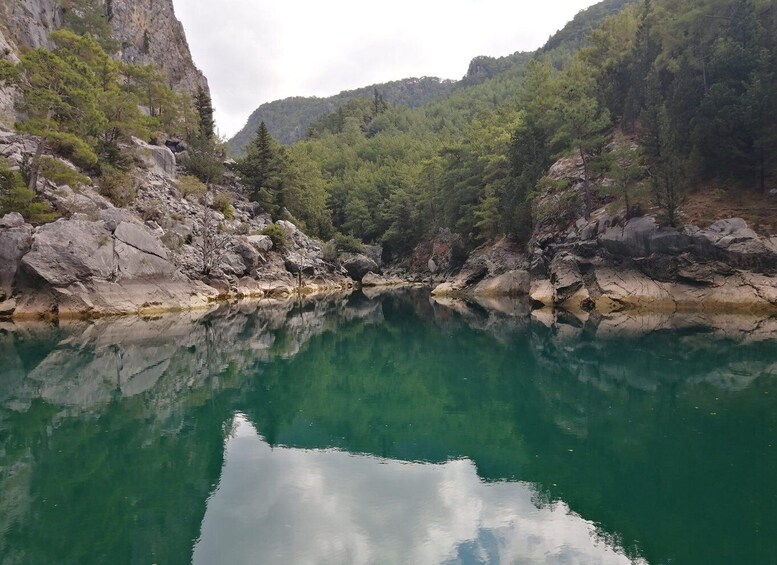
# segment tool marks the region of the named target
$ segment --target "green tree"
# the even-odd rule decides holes
[[[210,95],[202,86],[198,86],[194,99],[194,105],[199,118],[199,126],[200,134],[209,140],[213,139],[215,130],[214,111]]]
[[[19,172],[12,170],[5,164],[0,161],[0,216],[13,212],[20,213],[29,223],[40,224],[55,220],[58,216],[48,202],[41,201],[37,196],[34,191],[28,188]]]
[[[604,141],[604,132],[611,124],[608,111],[602,107],[597,97],[597,86],[592,69],[581,60],[576,59],[565,72],[561,79],[560,88],[554,119],[555,132],[554,141],[577,152],[581,159],[583,167],[584,197],[586,217],[592,212],[593,206],[591,183],[590,154],[600,149]]]
[[[275,141],[270,134],[264,122],[262,122],[254,139],[247,149],[245,157],[238,161],[237,167],[243,181],[248,188],[251,199],[261,204],[262,208],[274,216],[279,215],[284,206],[284,164],[281,147]]]

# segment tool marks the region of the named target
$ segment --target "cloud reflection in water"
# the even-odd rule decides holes
[[[536,492],[530,484],[518,482],[482,483],[471,460],[460,460],[439,464],[406,463],[337,451],[313,451],[269,446],[244,416],[236,415],[232,435],[227,441],[224,466],[219,485],[209,500],[199,539],[195,546],[193,563],[406,563],[410,564],[461,563],[625,564],[631,561],[617,548],[602,541],[592,523],[571,512],[563,502],[536,507]]]

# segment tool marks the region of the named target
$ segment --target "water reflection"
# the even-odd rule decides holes
[[[474,562],[541,555],[585,563],[603,556],[622,559],[614,547],[652,563],[777,562],[777,409],[777,324],[774,319],[674,317],[582,319],[547,312],[531,313],[521,300],[481,304],[437,303],[421,292],[221,306],[216,311],[141,319],[100,320],[48,326],[0,325],[0,563],[190,563],[194,546],[200,563],[225,539],[285,558],[293,551],[323,552],[334,561],[374,553],[376,561],[421,558]],[[244,537],[222,532],[233,508],[240,508],[245,530]],[[235,413],[243,415],[232,439]]]
[[[244,415],[235,417],[233,431],[226,444],[225,464],[218,487],[209,501],[200,538],[194,549],[194,564],[230,563],[235,565],[257,563],[401,563],[416,564],[453,563],[623,564],[632,562],[598,535],[593,524],[572,513],[564,503],[540,504],[537,493],[530,484],[518,482],[483,483],[472,461],[464,459],[438,464],[405,463],[329,450],[306,450],[268,446]]]

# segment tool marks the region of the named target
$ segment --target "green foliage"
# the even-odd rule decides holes
[[[41,176],[58,185],[67,185],[74,189],[77,189],[90,183],[89,177],[80,173],[58,159],[46,156],[42,156],[38,161],[39,173]]]
[[[134,179],[129,172],[110,166],[104,166],[98,184],[100,194],[109,199],[115,206],[124,207],[132,203],[135,199],[137,192]]]
[[[226,220],[230,220],[234,219],[235,210],[233,204],[233,200],[232,196],[226,193],[220,193],[214,198],[212,207],[224,215]]]
[[[182,195],[186,198],[191,197],[198,200],[204,196],[207,191],[207,186],[196,177],[191,175],[180,175],[176,181],[176,184]]]
[[[364,246],[362,242],[354,236],[336,233],[333,240],[337,251],[347,253],[364,253]]]
[[[26,186],[24,180],[19,172],[12,170],[4,163],[0,161],[0,216],[13,212],[20,213],[26,221],[35,224],[43,224],[54,220],[59,216],[51,207],[49,203],[39,200],[36,194]]]
[[[224,174],[224,158],[222,146],[204,137],[197,137],[189,141],[188,155],[183,164],[188,174],[195,177],[207,185],[219,182]]]
[[[191,121],[186,100],[175,95],[155,68],[120,64],[112,59],[94,37],[100,37],[95,31],[70,26],[90,35],[79,36],[69,30],[57,30],[50,35],[54,50],[36,49],[25,52],[19,64],[12,68],[4,62],[0,75],[2,82],[15,84],[22,93],[19,108],[26,118],[17,126],[20,130],[41,136],[52,150],[83,168],[97,172],[101,163],[112,165],[121,164],[119,144],[132,136],[150,138],[153,133],[164,131],[173,133],[186,127]],[[102,4],[86,0],[72,0],[66,7],[66,18],[73,14],[89,17],[93,9],[105,10]],[[150,116],[142,114],[140,106],[148,108]]]
[[[290,145],[302,139],[312,123],[340,108],[349,101],[360,98],[371,97],[376,89],[386,102],[411,108],[419,107],[434,99],[450,94],[454,87],[454,82],[431,77],[423,77],[402,80],[362,88],[357,90],[343,92],[330,98],[304,97],[296,97],[268,103],[261,106],[250,116],[245,126],[229,143],[229,152],[233,155],[240,155],[250,143],[259,127],[263,121],[272,135],[283,145]]]
[[[694,180],[717,178],[736,185],[768,187],[777,176],[777,5],[763,0],[667,0],[663,2],[608,0],[582,12],[537,54],[516,54],[503,59],[475,58],[466,79],[445,96],[436,96],[421,107],[405,108],[379,86],[339,100],[330,113],[308,121],[307,138],[286,151],[272,140],[267,123],[240,165],[255,198],[268,212],[295,217],[309,232],[346,234],[360,240],[382,244],[389,257],[408,255],[420,241],[444,227],[459,233],[468,247],[506,234],[519,241],[527,242],[535,224],[571,222],[583,203],[586,214],[602,203],[598,196],[622,198],[631,215],[644,200],[642,193],[650,186],[654,203],[662,208],[665,223],[678,224],[682,202]],[[556,157],[573,155],[583,162],[582,189],[553,190],[543,178]],[[603,149],[614,127],[639,142],[640,152],[623,151],[624,142],[616,141],[613,156]],[[606,176],[614,182],[596,194],[593,181]],[[294,106],[289,100],[271,106],[279,112]],[[289,110],[288,124],[296,123],[296,110]],[[273,114],[268,105],[253,117]]]
[[[199,86],[194,99],[194,106],[198,116],[199,122],[199,129],[200,135],[209,140],[213,139],[215,126],[214,117],[214,111],[210,96],[206,90],[201,86]]]
[[[290,245],[291,241],[290,235],[286,229],[282,226],[277,224],[270,224],[261,230],[260,234],[267,236],[271,239],[274,249],[281,251],[285,250]]]
[[[79,35],[90,35],[96,38],[105,50],[111,52],[117,51],[120,45],[111,38],[111,31],[110,20],[112,16],[112,2],[103,3],[96,0],[63,0],[62,7],[65,27]]]

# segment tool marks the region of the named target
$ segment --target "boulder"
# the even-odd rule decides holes
[[[299,251],[288,251],[284,253],[284,259],[285,269],[289,272],[295,275],[308,274],[314,274],[317,264],[317,262],[314,257],[308,256]]]
[[[260,261],[260,256],[256,248],[245,239],[242,238],[234,242],[232,249],[233,252],[240,256],[245,266],[249,272],[257,267]]]
[[[363,287],[397,286],[405,284],[405,281],[397,277],[387,277],[370,272],[363,276],[361,281]]]
[[[556,304],[561,304],[576,293],[579,289],[583,287],[584,283],[578,264],[577,258],[573,256],[565,254],[558,254],[554,258],[549,267],[550,273],[550,281],[554,290],[554,300]]]
[[[269,252],[273,248],[273,244],[271,238],[265,235],[252,235],[246,237],[246,240],[257,250],[264,253]]]
[[[531,276],[526,270],[514,270],[493,278],[483,280],[474,287],[472,293],[478,296],[525,296],[529,294],[531,286]]]
[[[370,258],[362,254],[347,253],[342,255],[341,260],[342,265],[346,270],[351,278],[356,281],[361,281],[364,276],[371,272],[378,273],[380,270],[377,264]]]
[[[25,225],[22,219],[22,225],[10,228],[0,228],[0,301],[11,295],[14,281],[21,260],[25,254],[29,251],[32,244],[32,226]],[[4,219],[9,218],[6,215]]]
[[[176,157],[172,151],[167,146],[152,145],[132,136],[131,141],[134,146],[138,148],[138,155],[149,169],[161,175],[170,177],[174,177],[176,172]]]
[[[26,223],[22,215],[16,212],[12,212],[5,215],[0,219],[0,228],[17,228],[22,226]]]
[[[364,254],[374,261],[380,269],[383,265],[382,257],[383,253],[383,249],[382,246],[374,245],[364,245]]]
[[[126,222],[122,222],[117,227],[114,233],[116,239],[142,252],[157,256],[162,259],[168,259],[168,255],[166,250],[158,238],[156,233],[152,231],[146,226]]]
[[[623,226],[609,227],[599,238],[599,243],[604,249],[613,254],[628,257],[643,257],[650,254],[650,239],[659,229],[654,217],[647,216],[629,219]]]
[[[234,275],[241,278],[249,270],[246,264],[238,253],[231,251],[224,254],[221,258],[219,263],[219,267],[226,275]]]
[[[55,222],[41,226],[34,235],[31,251],[22,259],[20,270],[26,275],[52,286],[65,286],[96,277],[103,279],[113,278],[117,271],[111,234],[105,227],[105,222],[93,222],[61,219]]]
[[[440,284],[431,291],[432,296],[439,297],[453,296],[459,294],[461,291],[461,287],[451,282],[445,282]]]
[[[541,279],[532,281],[529,294],[531,301],[534,306],[545,307],[552,307],[554,304],[554,290],[550,281],[546,279]]]

